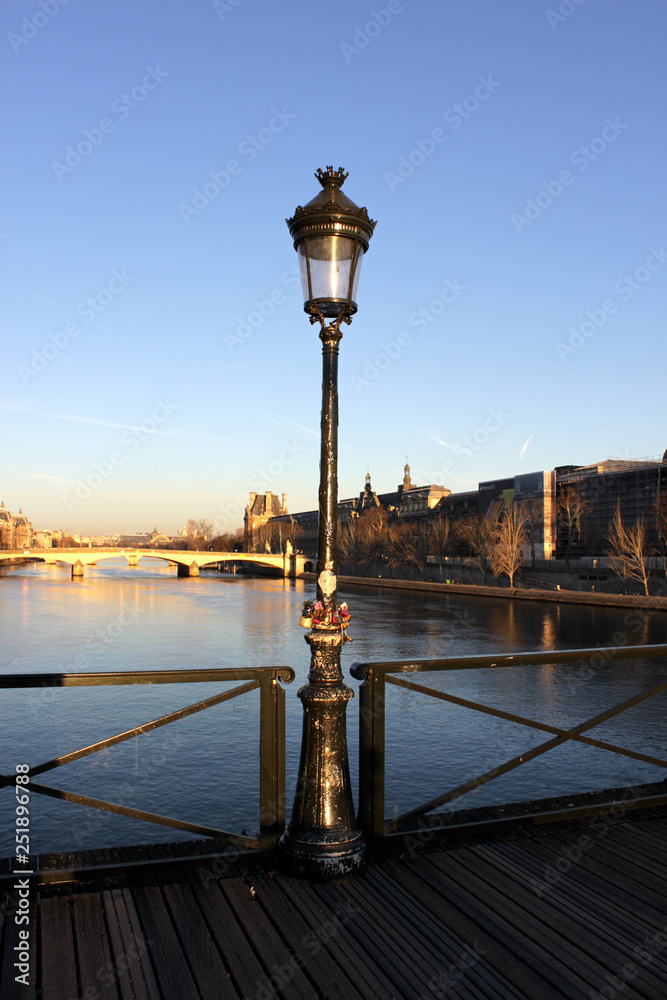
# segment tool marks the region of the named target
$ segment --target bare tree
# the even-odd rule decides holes
[[[282,525],[269,521],[254,530],[252,538],[252,543],[253,551],[275,553],[281,551],[282,534],[281,531]]]
[[[387,511],[381,506],[370,509],[361,516],[357,530],[358,536],[358,555],[360,564],[369,566],[372,575],[376,575],[378,569],[382,568],[386,560],[387,532]]]
[[[186,529],[187,547],[191,550],[198,550],[206,547],[207,541],[213,537],[214,528],[212,524],[204,518],[194,519],[191,518],[186,521]]]
[[[581,538],[581,520],[590,508],[590,502],[584,498],[576,487],[572,484],[563,488],[558,495],[556,503],[556,515],[557,523],[561,525],[567,530],[566,566],[569,570],[571,548],[573,540]]]
[[[339,553],[341,562],[356,570],[359,562],[359,518],[352,515],[344,525],[339,521],[338,527],[339,549]]]
[[[267,552],[281,554],[285,552],[288,541],[293,543],[302,535],[302,530],[294,520],[286,521],[277,521],[269,520],[254,530],[250,539],[250,551],[257,552]],[[242,537],[243,530],[239,529]]]
[[[288,541],[294,546],[294,545],[303,534],[301,527],[292,519],[288,522],[281,523],[281,532],[280,536],[282,540],[282,547],[281,551],[284,551]]]
[[[428,557],[430,545],[430,539],[427,526],[422,522],[409,529],[409,533],[407,549],[407,564],[415,567],[419,575],[420,580],[424,578],[424,570]]]
[[[423,577],[429,546],[429,537],[423,525],[414,525],[395,520],[388,523],[386,529],[386,539],[385,556],[387,564],[390,568],[407,570],[414,568],[421,579]]]
[[[439,514],[429,523],[430,533],[430,540],[432,553],[437,558],[440,571],[440,582],[444,582],[444,573],[443,566],[445,557],[451,552],[453,545],[454,537],[451,527],[451,519],[447,516],[443,514]]]
[[[212,551],[227,552],[243,552],[244,533],[242,528],[237,528],[235,532],[227,532],[213,538],[209,544]]]
[[[643,586],[645,595],[649,596],[648,583],[650,572],[646,567],[646,537],[644,517],[639,517],[631,527],[624,527],[622,520],[619,501],[617,501],[613,517],[605,537],[609,543],[607,553],[615,572],[624,579],[633,579],[639,581]]]
[[[492,529],[486,520],[480,520],[475,514],[462,520],[457,524],[457,535],[467,553],[463,561],[463,565],[473,565],[480,569],[483,575],[485,585],[487,581],[487,567],[493,547]]]
[[[399,524],[396,520],[386,526],[385,552],[384,553],[388,567],[394,570],[404,569],[408,564],[409,530],[407,524]]]
[[[504,513],[493,529],[493,545],[491,553],[491,566],[494,576],[498,577],[503,573],[508,574],[510,587],[514,587],[513,580],[516,572],[525,561],[524,548],[528,543],[528,511],[513,503]]]

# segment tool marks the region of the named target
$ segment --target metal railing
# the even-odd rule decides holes
[[[395,675],[400,674],[486,668],[527,667],[575,662],[593,656],[620,660],[632,658],[667,657],[667,644],[656,645],[617,647],[493,655],[356,663],[351,668],[352,677],[364,681],[360,687],[359,780],[359,822],[371,846],[376,846],[382,841],[423,831],[425,817],[434,810],[569,741],[585,744],[667,769],[667,759],[635,751],[584,735],[587,731],[667,689],[667,679],[613,707],[567,730],[459,697]],[[550,739],[398,816],[390,822],[385,821],[385,733],[386,683],[549,734]],[[553,809],[530,815],[532,821],[553,820],[606,811],[603,803],[591,807]],[[428,830],[463,829],[462,825],[451,823],[451,814],[429,816]],[[624,799],[624,808],[667,803],[666,794]],[[496,818],[488,823],[474,822],[475,829],[499,824]]]
[[[89,745],[30,767],[28,785],[21,785],[31,793],[44,795],[96,809],[224,841],[233,847],[235,856],[248,852],[267,854],[275,851],[278,840],[285,828],[285,693],[279,682],[289,684],[295,679],[295,672],[291,667],[273,666],[264,668],[130,671],[87,673],[57,673],[11,674],[0,676],[0,689],[151,684],[180,684],[246,681],[238,686]],[[98,799],[35,782],[34,778],[39,775],[242,695],[259,688],[260,693],[259,790],[259,836],[251,837]],[[15,783],[15,775],[0,774],[0,789]]]

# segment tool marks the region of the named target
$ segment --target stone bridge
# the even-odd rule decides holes
[[[225,552],[121,548],[104,547],[100,548],[0,550],[0,565],[17,564],[28,561],[42,561],[48,565],[62,563],[71,566],[72,578],[84,576],[84,567],[93,566],[105,559],[125,558],[130,566],[137,566],[140,558],[155,558],[165,560],[177,566],[178,577],[198,576],[201,567],[222,562],[247,563],[279,570],[284,577],[295,578],[315,569],[315,560],[304,555],[293,553],[283,554]]]

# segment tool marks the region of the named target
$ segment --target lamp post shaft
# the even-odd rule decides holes
[[[323,371],[321,425],[321,448],[319,498],[317,599],[322,602],[325,613],[335,612],[337,601],[338,540],[337,535],[337,512],[338,408],[338,360],[339,344],[343,333],[326,326],[319,334],[323,344]]]
[[[336,582],[338,561],[337,526],[338,346],[342,335],[336,325],[322,328],[323,369],[318,539],[318,566],[317,597],[322,603],[322,624],[314,628],[305,638],[311,650],[311,661],[307,684],[298,691],[304,710],[300,766],[294,805],[289,825],[280,842],[283,864],[288,874],[311,881],[327,881],[356,874],[364,867],[366,849],[365,842],[356,822],[350,781],[346,729],[346,708],[354,692],[344,684],[341,663],[342,629],[331,622],[337,606]]]

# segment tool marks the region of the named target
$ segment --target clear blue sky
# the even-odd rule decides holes
[[[206,517],[222,528],[239,526],[249,490],[285,492],[292,512],[317,506],[321,364],[317,329],[309,325],[292,272],[296,259],[284,219],[318,192],[315,168],[342,164],[350,173],[344,191],[379,221],[361,275],[358,313],[340,345],[340,497],[360,491],[368,468],[378,492],[396,488],[407,454],[416,483],[441,482],[457,493],[496,477],[604,459],[662,454],[666,446],[665,372],[667,9],[659,0],[457,2],[322,0],[202,2],[14,0],[2,5],[4,160],[0,252],[3,256],[2,451],[0,494],[9,508],[26,512],[36,526],[86,531],[178,530],[188,517]]]

